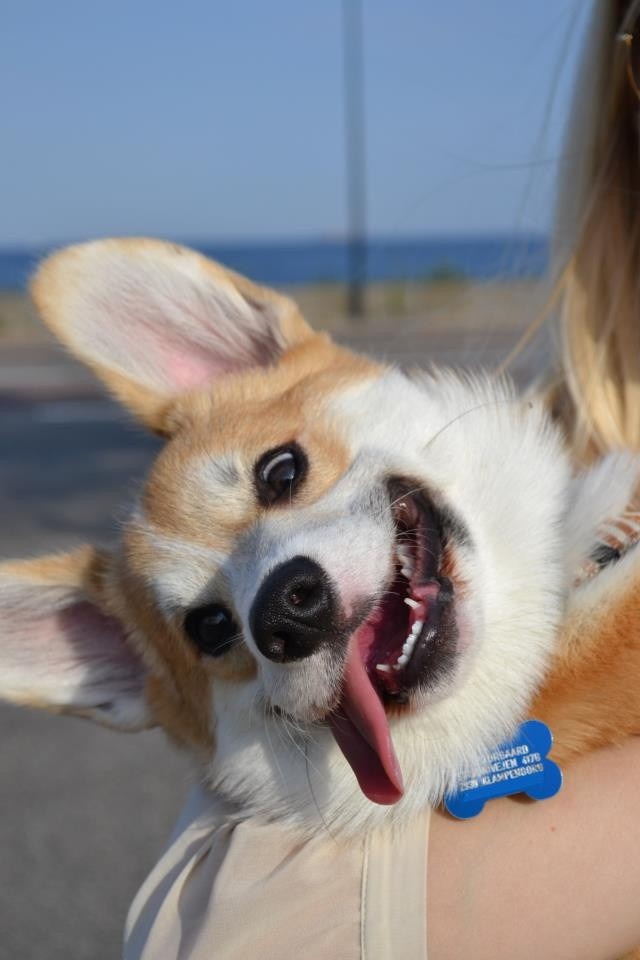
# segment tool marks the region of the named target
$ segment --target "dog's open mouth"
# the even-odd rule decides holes
[[[411,691],[430,682],[450,658],[455,639],[452,582],[442,574],[444,542],[442,518],[426,496],[406,481],[393,480],[389,485],[391,505],[396,531],[393,577],[380,601],[350,639],[340,702],[330,719],[335,738],[352,768],[365,795],[375,803],[394,804],[403,794],[402,776],[391,739],[386,706],[408,702]]]

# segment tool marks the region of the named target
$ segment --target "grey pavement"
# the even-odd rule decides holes
[[[119,956],[122,926],[130,899],[158,854],[188,789],[190,774],[187,762],[156,732],[134,735],[114,734],[84,722],[1,707],[0,720],[0,960],[113,960]],[[24,556],[64,548],[88,540],[108,541],[113,537],[122,508],[133,496],[158,445],[107,402],[91,377],[63,356],[48,349],[26,348],[0,354],[0,556]],[[402,363],[452,362],[498,364],[515,340],[515,333],[473,338],[442,334],[438,338],[353,335],[350,342]]]
[[[158,732],[130,735],[112,733],[82,721],[37,714],[4,706],[0,710],[0,958],[10,960],[110,960],[120,955],[121,933],[128,903],[161,849],[188,789],[190,773],[187,763]],[[111,404],[55,401],[0,409],[0,549],[2,556],[27,556],[68,547],[85,540],[108,542],[114,535],[119,509],[134,493],[157,444],[121,418]]]

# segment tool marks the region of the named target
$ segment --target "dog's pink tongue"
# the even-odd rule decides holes
[[[330,719],[333,734],[340,748],[355,774],[362,791],[372,801],[381,804],[393,804],[402,797],[404,790],[401,772],[394,749],[386,714],[382,703],[370,681],[356,642],[352,640],[348,653],[342,696],[339,706]]]

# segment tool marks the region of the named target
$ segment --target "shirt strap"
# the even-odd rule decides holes
[[[367,837],[363,863],[361,909],[361,960],[388,960],[392,956],[405,960],[427,960],[426,908],[427,904],[427,865],[429,830],[431,811],[428,809],[408,824],[390,829],[372,831]]]

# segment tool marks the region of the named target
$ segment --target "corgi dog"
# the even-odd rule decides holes
[[[578,475],[542,403],[520,398],[505,380],[442,370],[409,373],[352,353],[309,327],[292,301],[178,245],[147,239],[108,239],[68,248],[44,261],[31,287],[43,320],[74,355],[91,367],[121,404],[166,441],[111,553],[89,546],[64,555],[0,564],[0,696],[14,703],[82,716],[123,731],[158,725],[193,754],[202,781],[240,818],[258,815],[314,831],[326,823],[350,835],[408,817],[441,801],[530,715],[548,723],[556,737],[554,755],[562,764],[581,752],[640,732],[639,552],[630,548],[639,526],[631,516],[617,529],[625,547],[606,547],[608,522],[624,513],[639,479],[640,469],[633,457],[615,456]]]

